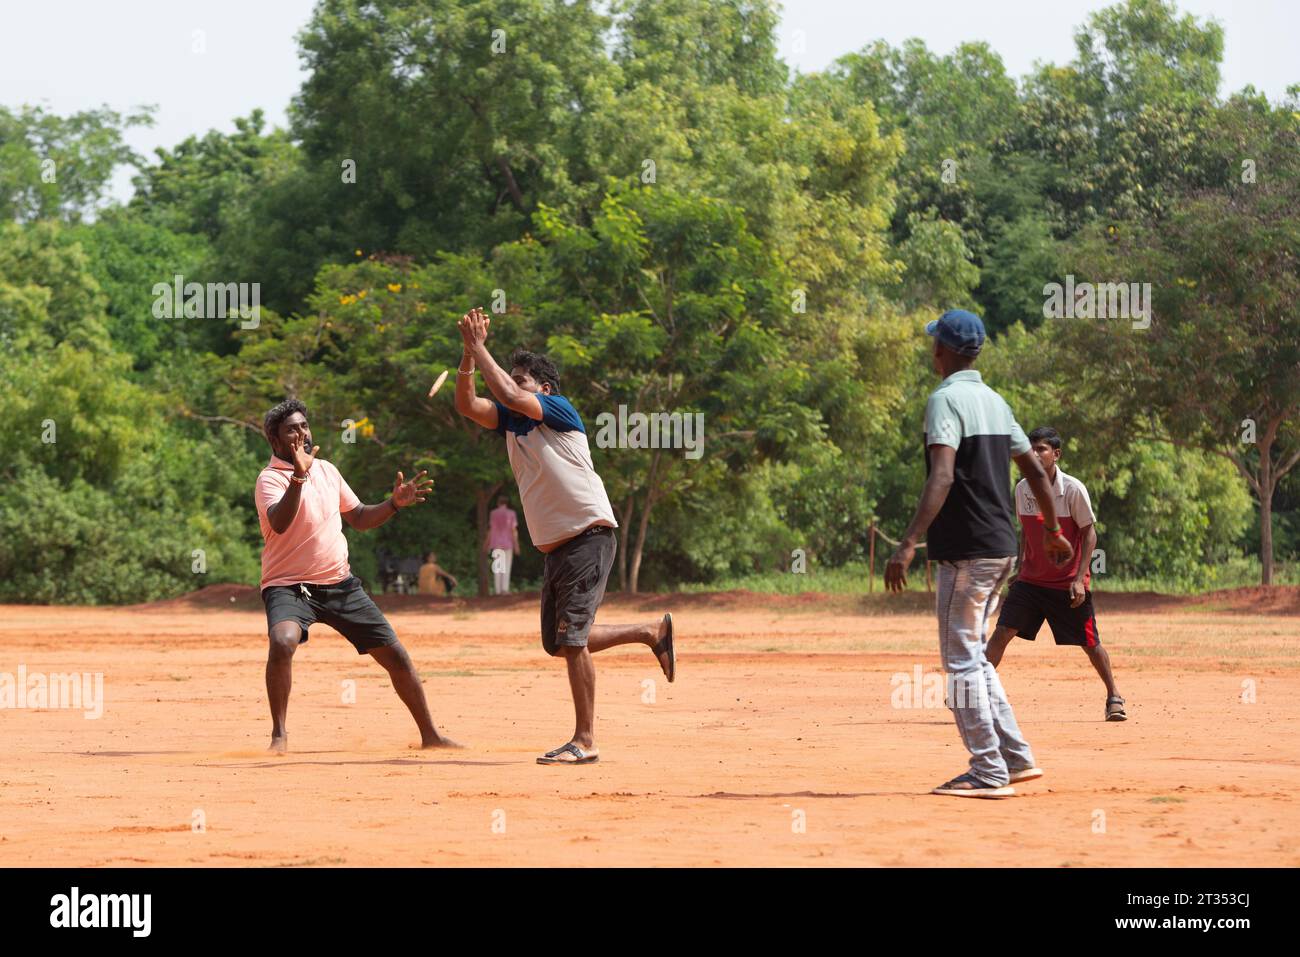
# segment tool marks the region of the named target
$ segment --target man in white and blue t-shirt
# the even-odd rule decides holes
[[[489,320],[481,309],[474,309],[459,321],[464,349],[456,390],[456,406],[461,415],[504,436],[531,540],[545,556],[541,601],[542,643],[548,655],[565,657],[575,709],[575,731],[569,742],[537,759],[541,764],[584,764],[599,760],[594,740],[595,674],[590,654],[621,644],[642,643],[652,650],[669,682],[675,681],[675,657],[671,614],[650,625],[593,625],[616,554],[615,517],[600,476],[594,470],[584,426],[574,406],[559,393],[558,371],[549,358],[519,349],[510,356],[510,374],[498,366],[486,348]],[[473,376],[479,370],[496,401],[477,396]]]
[[[1006,402],[972,368],[986,338],[982,320],[968,311],[951,309],[925,328],[934,339],[933,364],[942,381],[926,403],[924,439],[928,474],[917,510],[886,570],[886,587],[900,592],[920,537],[925,534],[928,558],[938,563],[937,596],[941,659],[948,678],[948,703],[971,757],[968,771],[934,789],[933,793],[965,797],[1005,797],[1015,793],[1010,784],[1043,776],[1021,732],[994,667],[986,658],[985,640],[989,622],[995,620],[1000,594],[1013,569],[1018,543],[1012,522],[1009,460],[1014,458],[1042,512],[1043,553],[1053,562],[1067,562],[1073,552],[1057,519],[1053,491],[1044,470]]]

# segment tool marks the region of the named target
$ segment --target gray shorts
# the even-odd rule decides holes
[[[545,555],[541,600],[542,647],[552,656],[558,655],[560,646],[581,647],[586,645],[596,611],[603,598],[608,577],[612,568],[617,548],[617,541],[613,528],[597,526],[571,540],[559,548]]]
[[[395,644],[399,641],[388,621],[366,592],[357,576],[352,575],[338,583],[326,585],[306,584],[268,587],[262,591],[268,622],[268,632],[282,621],[293,621],[299,626],[299,644],[308,641],[308,630],[315,622],[329,625],[350,641],[359,654],[368,654],[376,648]]]

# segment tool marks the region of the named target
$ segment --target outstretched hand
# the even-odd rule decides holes
[[[404,480],[403,472],[399,471],[394,486],[392,496],[395,505],[402,508],[425,501],[425,497],[431,490],[433,483],[433,479],[425,478],[428,470],[423,470],[409,481]]]

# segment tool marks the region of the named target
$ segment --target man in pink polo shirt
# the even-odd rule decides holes
[[[298,645],[307,641],[309,627],[318,622],[329,625],[349,640],[360,654],[369,654],[387,670],[396,691],[418,724],[423,748],[459,746],[436,731],[419,678],[408,654],[384,616],[350,570],[341,518],[358,530],[379,527],[401,509],[424,501],[432,482],[423,471],[407,482],[399,471],[392,495],[380,505],[363,505],[332,463],[317,458],[303,402],[290,398],[267,412],[263,429],[274,454],[256,481],[255,497],[264,543],[261,586],[267,617],[270,646],[265,676],[273,723],[271,750],[280,753],[287,751],[286,719],[293,656]]]

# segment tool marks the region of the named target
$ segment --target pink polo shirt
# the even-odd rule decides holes
[[[303,488],[298,510],[285,533],[274,533],[267,517],[268,510],[282,498],[290,484],[293,465],[273,455],[269,463],[260,473],[255,486],[255,500],[264,541],[261,587],[304,583],[325,585],[339,583],[350,576],[347,543],[343,534],[341,514],[357,508],[361,503],[332,463],[318,458],[314,460]]]
[[[514,538],[513,532],[517,527],[517,514],[507,506],[499,506],[489,514],[489,526],[488,545],[489,549],[503,548],[508,550],[513,548]]]

